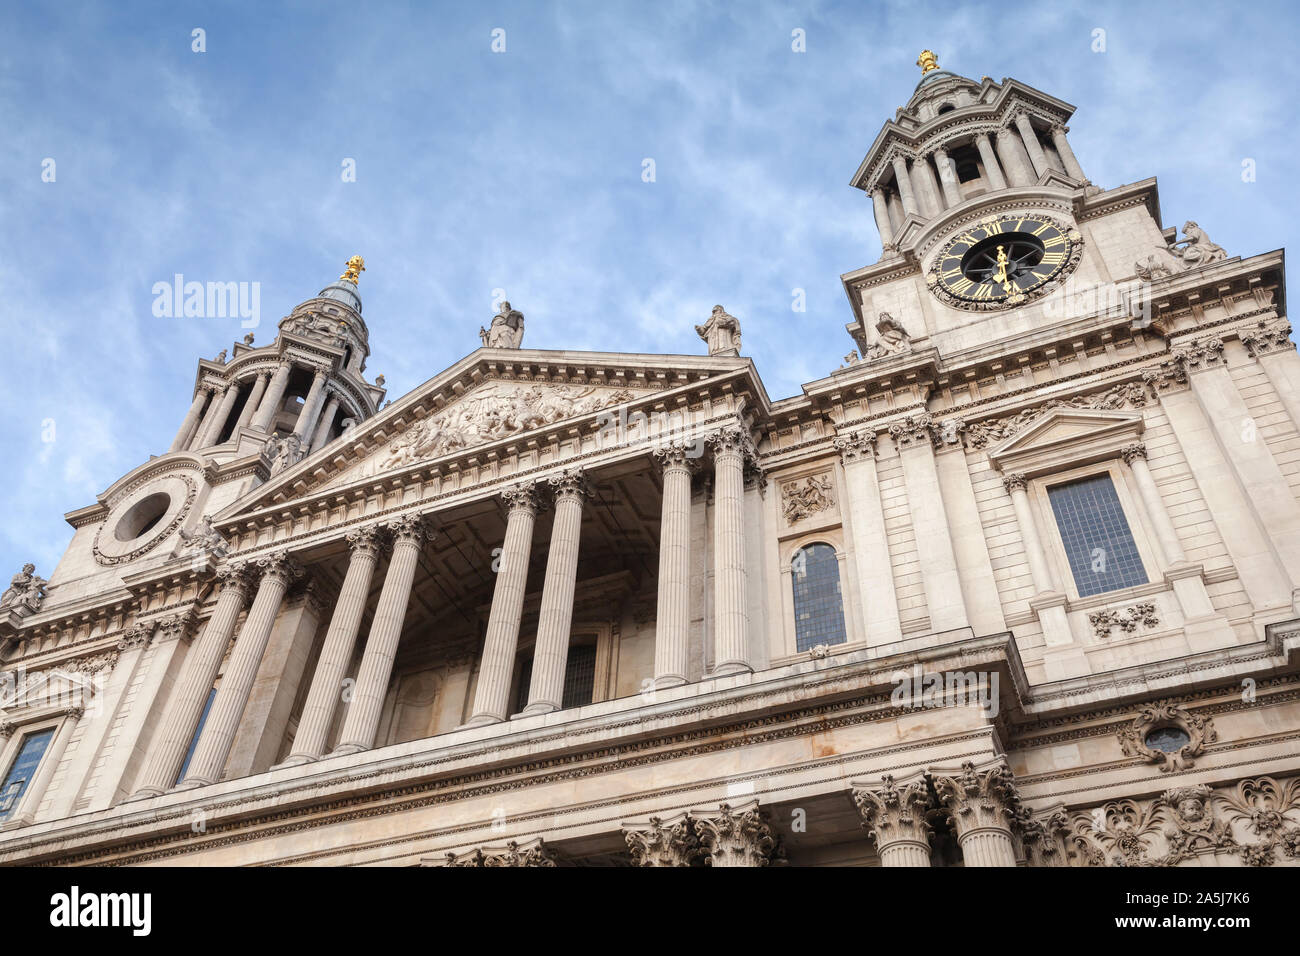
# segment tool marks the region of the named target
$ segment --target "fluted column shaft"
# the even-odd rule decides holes
[[[687,682],[690,616],[690,572],[689,557],[690,535],[691,479],[686,450],[672,449],[659,454],[663,471],[663,494],[661,520],[655,651],[655,687],[678,686]]]
[[[875,220],[882,243],[882,254],[894,249],[892,226],[890,220],[886,197],[882,188],[878,187],[871,192]]]
[[[1053,143],[1068,174],[1079,182],[1088,182],[1084,172],[1068,141],[1066,127],[1059,125],[1052,127],[1051,134]]]
[[[529,698],[524,714],[547,713],[561,708],[568,652],[578,565],[583,498],[587,493],[584,480],[579,473],[571,472],[552,482],[556,486],[555,515],[550,542],[533,657]]]
[[[181,786],[188,787],[217,783],[223,771],[268,641],[285,594],[294,575],[294,571],[286,553],[280,552],[256,562],[261,577],[256,596],[237,639],[219,689]]]
[[[197,450],[203,447],[207,436],[211,429],[212,421],[219,414],[221,403],[221,394],[216,386],[203,386],[210,396],[206,409],[188,445],[188,450]]]
[[[882,867],[931,867],[931,852],[928,843],[911,840],[901,840],[896,842],[879,846],[878,850]]]
[[[508,508],[507,525],[499,563],[475,697],[474,710],[466,726],[481,726],[505,719],[521,620],[533,531],[538,507],[538,500],[532,485],[528,484],[503,492]]]
[[[216,413],[212,417],[199,441],[198,448],[209,447],[218,443],[224,427],[229,418],[239,394],[239,385],[233,382],[226,386]]]
[[[329,441],[329,432],[339,405],[338,396],[330,395],[319,418],[312,440],[309,452],[314,452],[324,446]]]
[[[252,386],[248,397],[244,404],[236,423],[235,428],[237,430],[248,426],[260,403],[270,380],[270,373],[264,372],[258,375]]]
[[[1033,166],[1036,176],[1041,176],[1050,168],[1045,154],[1038,139],[1030,119],[1025,113],[1021,112],[1016,114],[1014,121],[1020,134]]]
[[[975,143],[992,189],[998,190],[1007,188],[1007,183],[1000,167],[991,142],[987,133],[979,133],[975,138]]]
[[[201,388],[196,395],[168,451],[173,452],[185,449],[192,439],[201,414],[209,396],[209,391]]]
[[[247,600],[249,583],[241,567],[226,567],[220,573],[222,586],[215,608],[205,627],[186,655],[179,678],[168,702],[143,774],[134,797],[139,798],[161,794],[173,786],[216,677],[239,616]]]
[[[341,697],[343,675],[352,658],[380,550],[377,529],[372,526],[348,535],[351,555],[303,710],[288,763],[300,763],[319,758],[325,748],[330,725]]]
[[[281,364],[276,370],[251,422],[250,428],[260,431],[268,431],[283,401],[293,366],[287,362]]]
[[[293,434],[297,436],[305,447],[308,442],[314,430],[324,397],[324,391],[326,384],[326,376],[324,370],[317,370],[307,396],[298,417]]]
[[[751,671],[747,646],[746,569],[744,559],[745,530],[743,516],[744,468],[749,437],[739,428],[726,430],[714,437],[715,449],[714,577],[715,591],[714,614],[714,675]]]
[[[962,199],[954,167],[947,151],[941,147],[934,150],[934,154],[944,198],[948,207],[956,206]]]
[[[918,209],[916,198],[912,188],[906,158],[896,155],[892,161],[898,190],[905,214],[918,214]]]
[[[349,707],[340,736],[340,744],[334,753],[352,753],[373,747],[384,700],[425,536],[422,524],[418,518],[406,517],[393,522],[390,527],[394,535],[393,550],[358,673],[353,700]]]
[[[1022,144],[1015,132],[1008,128],[1001,128],[996,135],[996,144],[997,154],[1001,161],[1010,185],[1016,187],[1031,185],[1035,180]]]

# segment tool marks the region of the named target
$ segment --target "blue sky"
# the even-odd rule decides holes
[[[527,316],[527,347],[703,353],[693,328],[719,302],[744,323],[744,345],[776,399],[831,371],[853,345],[842,328],[851,317],[838,275],[877,260],[880,250],[868,198],[846,185],[876,133],[916,85],[918,50],[934,48],[943,67],[970,76],[1014,77],[1076,105],[1070,140],[1092,181],[1107,187],[1158,175],[1165,226],[1194,219],[1233,256],[1282,248],[1297,211],[1296,59],[1292,45],[1300,19],[1294,4],[1039,3],[225,3],[7,4],[0,50],[0,177],[0,322],[6,346],[0,354],[0,447],[8,464],[0,481],[0,577],[32,559],[48,577],[72,533],[62,518],[150,456],[165,451],[190,401],[195,364],[244,336],[238,319],[154,318],[152,285],[182,272],[188,280],[261,283],[260,344],[271,339],[277,319],[335,277],[353,252],[368,262],[361,284],[373,352],[367,374],[385,373],[391,396],[402,395],[476,347],[497,287]],[[1257,181],[1242,183],[1242,159],[1256,160]],[[191,51],[193,28],[206,30],[206,53]],[[794,288],[806,289],[807,312],[791,311]],[[343,159],[356,160],[356,182],[342,182]],[[806,31],[806,53],[791,51],[794,29]],[[56,181],[42,182],[43,159],[55,159]],[[643,159],[655,160],[656,182],[642,182]],[[505,29],[506,52],[491,51],[495,28]],[[1105,30],[1106,52],[1092,51],[1095,29]]]

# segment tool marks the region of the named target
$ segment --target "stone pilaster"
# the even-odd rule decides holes
[[[689,814],[683,812],[664,818],[655,816],[643,823],[622,823],[626,843],[635,865],[643,867],[687,867],[701,855],[700,841]]]
[[[934,805],[924,778],[921,774],[898,787],[892,775],[884,775],[880,786],[852,784],[852,797],[863,819],[863,826],[876,843],[882,865],[888,867],[929,867],[931,851],[929,840],[933,830],[927,818]]]
[[[716,810],[691,811],[690,815],[700,839],[707,853],[706,862],[715,867],[761,867],[783,862],[784,853],[779,840],[756,799],[735,807],[723,802]]]
[[[336,601],[330,623],[298,726],[291,755],[286,763],[295,764],[317,759],[324,751],[329,728],[341,698],[343,675],[353,655],[375,568],[381,553],[379,528],[373,525],[347,534],[347,538],[351,551],[348,567]]]
[[[496,571],[497,575],[479,672],[473,714],[465,726],[479,726],[505,720],[521,621],[533,532],[540,500],[532,481],[503,491],[501,496],[508,509],[505,537]]]
[[[713,641],[714,648],[713,672],[715,676],[751,671],[747,643],[748,621],[746,587],[744,510],[743,506],[745,462],[755,456],[748,430],[734,425],[712,435],[708,440],[714,449],[714,579],[715,589]]]
[[[231,655],[230,659],[181,787],[201,786],[217,782],[223,771],[276,618],[289,585],[301,572],[283,550],[256,561],[255,567],[260,579],[257,593]]]
[[[688,445],[678,442],[654,453],[662,468],[663,494],[661,517],[654,678],[656,687],[678,686],[687,682],[690,617],[690,564],[691,462]]]
[[[407,515],[387,523],[386,528],[393,536],[393,550],[359,668],[352,702],[348,709],[335,753],[353,753],[372,748],[387,690],[419,559],[426,537],[422,517]]]
[[[579,471],[568,471],[548,479],[554,491],[555,511],[534,648],[529,699],[523,713],[527,715],[552,712],[561,708],[573,610],[580,542],[583,500],[591,493],[586,481]]]
[[[977,767],[970,761],[963,762],[959,773],[948,775],[934,774],[934,786],[960,844],[965,867],[992,866],[1014,867],[1017,863],[1012,834],[1012,826],[1019,808],[1019,799],[1011,772],[1002,759],[998,758]]]
[[[876,437],[873,432],[857,432],[836,437],[833,443],[841,455],[847,487],[848,509],[865,639],[872,646],[901,640],[901,625],[875,457]]]
[[[201,634],[187,652],[177,683],[173,690],[158,729],[158,735],[153,745],[133,799],[147,798],[165,792],[173,787],[188,748],[250,590],[250,584],[244,564],[232,564],[217,570],[217,577],[221,588],[215,608]]]

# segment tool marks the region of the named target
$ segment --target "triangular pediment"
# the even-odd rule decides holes
[[[1141,411],[1085,409],[1059,407],[1044,411],[1041,415],[988,450],[989,459],[999,468],[1005,471],[1033,473],[1087,462],[1114,455],[1123,447],[1139,440],[1145,426]]]
[[[751,405],[769,405],[750,359],[723,356],[637,355],[526,350],[480,349],[305,459],[281,471],[217,516],[220,521],[256,510],[261,506],[384,478],[427,463],[474,455],[479,448],[490,456],[500,454],[505,447],[543,440],[550,433],[571,428],[622,406],[634,407],[670,392],[706,388],[712,382],[739,378],[735,393],[751,393]]]

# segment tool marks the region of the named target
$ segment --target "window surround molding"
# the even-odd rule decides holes
[[[779,567],[782,601],[781,655],[772,661],[773,666],[807,660],[810,652],[797,650],[797,631],[794,607],[792,560],[797,552],[811,545],[820,544],[832,547],[835,552],[839,577],[841,605],[845,623],[846,641],[829,647],[829,652],[833,655],[867,647],[866,641],[854,639],[851,610],[846,584],[849,569],[842,525],[829,529],[811,530],[781,542]]]
[[[6,711],[0,719],[0,739],[4,740],[0,752],[0,779],[8,775],[26,736],[53,728],[54,734],[39,762],[34,776],[8,818],[0,823],[0,830],[7,830],[31,824],[47,790],[49,783],[62,760],[69,741],[86,709],[82,702],[71,705],[64,703]]]

